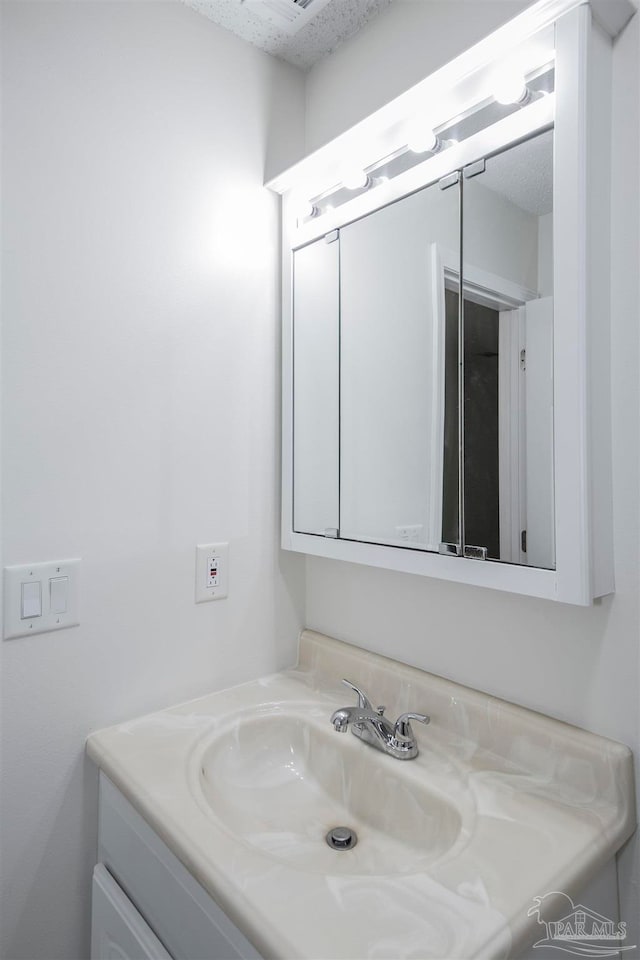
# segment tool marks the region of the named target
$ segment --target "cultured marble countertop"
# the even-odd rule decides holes
[[[186,867],[266,958],[436,958],[516,956],[541,935],[535,916],[527,916],[533,897],[557,890],[575,897],[635,830],[632,753],[625,746],[561,722],[307,630],[301,636],[297,667],[92,734],[88,741],[88,754],[130,801]],[[220,733],[256,711],[266,717],[293,711],[315,725],[328,724],[333,709],[355,702],[352,694],[339,682],[344,676],[360,686],[393,718],[406,710],[431,715],[430,726],[413,725],[421,754],[409,763],[392,759],[353,738],[336,735],[336,747],[357,759],[363,750],[387,786],[402,778],[423,782],[453,805],[462,824],[455,843],[434,858],[421,858],[418,834],[414,851],[383,872],[364,841],[350,852],[335,854],[326,846],[326,858],[308,870],[303,853],[290,850],[291,838],[283,835],[270,850],[243,839],[210,807],[199,778],[204,752]]]

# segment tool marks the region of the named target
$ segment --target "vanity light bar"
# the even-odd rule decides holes
[[[338,170],[345,157],[371,155],[371,145],[384,143],[389,153],[398,139],[395,135],[400,124],[433,104],[444,107],[439,116],[456,113],[457,104],[472,104],[476,98],[481,99],[491,95],[489,72],[505,60],[515,60],[526,74],[544,61],[544,57],[554,45],[555,23],[564,15],[584,4],[584,0],[537,0],[498,29],[428,76],[323,146],[318,148],[286,169],[268,178],[265,185],[280,195],[300,193],[308,197],[322,194],[330,184],[325,175],[335,176],[334,185],[339,181]],[[606,29],[613,36],[622,27],[621,22],[614,28],[611,21]],[[608,0],[597,0],[603,8]],[[601,9],[598,14],[602,19],[606,11]]]
[[[293,230],[291,240],[294,247],[308,243],[379,208],[438,181],[452,172],[501,150],[507,145],[518,142],[553,126],[555,117],[555,95],[552,91],[548,96],[537,97],[523,109],[501,108],[494,101],[489,109],[495,121],[486,124],[474,116],[469,117],[464,123],[453,127],[450,132],[460,140],[459,144],[434,155],[415,155],[405,150],[398,153],[395,160],[369,173],[374,185],[367,190],[351,193],[336,186],[325,194],[327,200],[315,199],[314,204],[322,211],[316,217],[295,226],[295,210],[291,193],[286,198],[287,221]],[[468,130],[466,123],[476,124]],[[387,182],[382,181],[383,176],[388,176]],[[329,203],[336,208],[329,211]]]
[[[322,216],[348,203],[356,197],[383,184],[427,159],[455,146],[462,140],[487,128],[511,113],[554,91],[554,53],[549,51],[544,64],[531,71],[526,79],[513,63],[506,62],[496,69],[493,79],[495,86],[493,95],[478,102],[459,115],[433,128],[426,119],[416,116],[398,127],[398,133],[403,143],[394,151],[363,168],[355,164],[342,169],[338,182],[309,200],[302,199],[297,206],[296,218],[299,227],[316,217]]]

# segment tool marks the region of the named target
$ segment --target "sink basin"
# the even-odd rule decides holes
[[[633,757],[626,747],[555,720],[309,631],[302,633],[297,667],[93,734],[89,742],[89,753],[207,893],[265,958],[311,960],[480,958],[494,960],[523,955],[544,934],[533,906],[550,891],[561,891],[578,903],[592,877],[632,834],[635,824]],[[395,760],[350,734],[335,733],[329,717],[348,700],[338,679],[351,676],[389,707],[392,718],[406,711],[429,712],[432,724],[414,729],[421,753],[410,761]],[[341,825],[357,832],[358,844],[346,850],[331,849],[324,840],[328,831]]]
[[[328,716],[314,717],[311,709],[297,711],[248,713],[237,717],[196,753],[193,762],[199,764],[196,791],[212,815],[241,841],[286,864],[311,872],[372,875],[420,872],[461,843],[462,817],[456,806],[433,790],[411,768],[414,761],[402,762],[378,752],[350,735],[337,734],[330,726]],[[356,831],[359,844],[351,849],[336,851],[325,844],[325,834],[335,826],[346,826]]]

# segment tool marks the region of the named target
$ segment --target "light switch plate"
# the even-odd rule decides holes
[[[8,640],[13,638],[58,630],[78,625],[79,621],[78,600],[78,590],[80,559],[69,559],[60,561],[40,562],[32,564],[8,566],[4,568],[4,639]],[[30,613],[33,608],[23,611],[23,584],[35,584],[40,583],[41,614],[34,616],[23,616],[23,612]],[[52,593],[50,582],[66,578],[66,608],[64,612],[53,612],[51,602]],[[60,585],[53,591],[58,607],[62,605],[59,598]]]
[[[229,562],[229,542],[220,543],[197,545],[196,550],[196,577],[195,602],[200,603],[225,598],[228,594]]]

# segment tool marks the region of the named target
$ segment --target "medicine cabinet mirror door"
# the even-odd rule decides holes
[[[551,569],[555,568],[555,545],[553,436],[553,133],[552,129],[487,159],[484,165],[468,167],[463,178],[463,320],[464,354],[463,509],[462,536],[465,555]],[[445,536],[456,533],[447,505],[457,497],[457,463],[445,462]],[[447,391],[445,435],[455,434],[458,422],[457,397],[454,390]],[[447,294],[447,329],[456,327],[459,304],[454,291]],[[457,348],[447,352],[447,383],[456,378]]]
[[[445,381],[445,285],[450,285],[457,296],[460,272],[456,261],[451,278],[445,278],[441,261],[441,251],[460,251],[459,184],[444,189],[437,183],[344,227],[340,232],[341,289],[340,450],[340,534],[342,538],[437,552],[442,538]],[[452,509],[457,524],[456,506]]]
[[[339,245],[336,232],[294,252],[293,259],[293,502],[293,531],[324,536],[337,536],[339,527],[339,482],[340,476],[339,453],[339,302]]]
[[[293,252],[293,287],[293,528],[296,532],[438,552],[441,539],[442,519],[444,438],[445,285],[458,291],[459,261],[454,262],[451,277],[445,278],[440,251],[460,251],[459,185],[444,190],[436,183]]]

